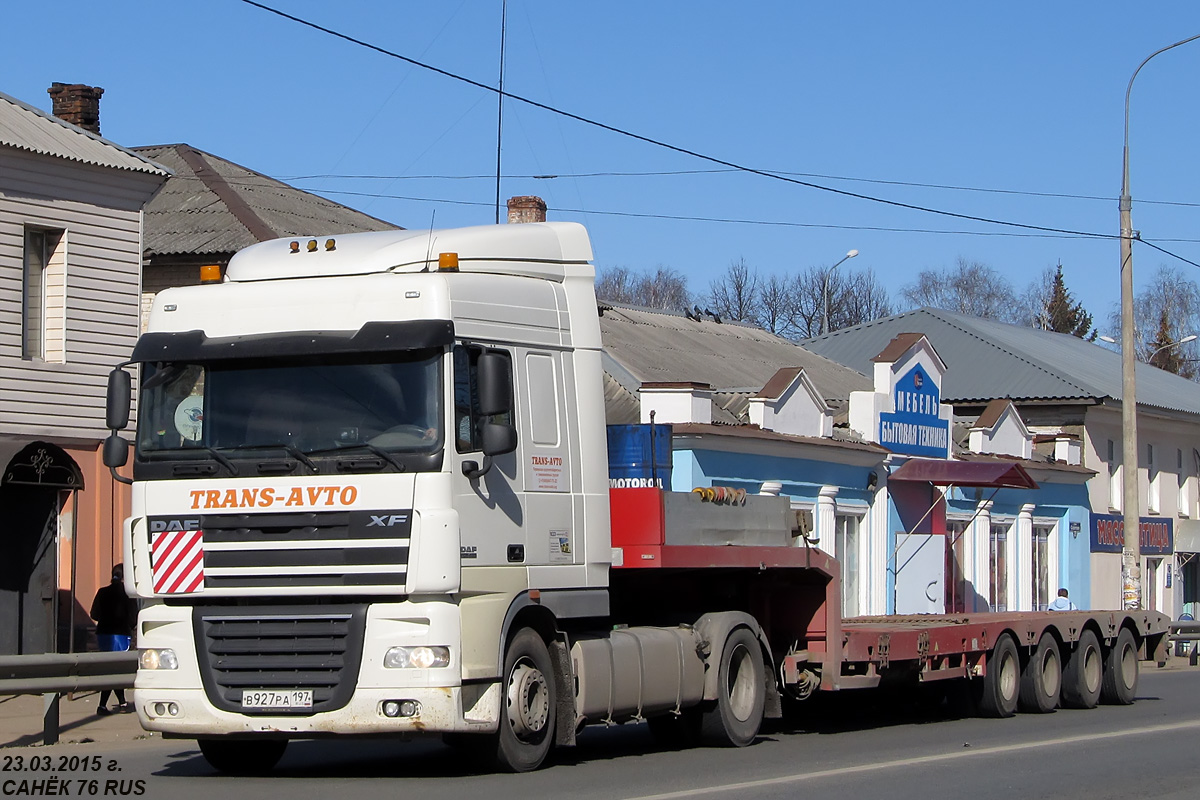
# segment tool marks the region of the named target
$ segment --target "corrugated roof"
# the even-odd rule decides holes
[[[0,145],[38,154],[96,166],[167,176],[168,171],[148,158],[57,118],[6,94],[0,93]]]
[[[926,335],[948,367],[941,394],[946,402],[984,402],[998,398],[1018,400],[1081,400],[1122,399],[1121,355],[1068,334],[1061,334],[971,317],[931,308],[924,308],[865,323],[800,342],[800,346],[856,369],[871,370],[871,359],[899,333],[920,332]],[[1140,362],[1136,368],[1138,405],[1200,414],[1200,390],[1196,383]]]
[[[134,150],[167,166],[175,173],[145,208],[145,248],[148,256],[229,254],[263,240],[287,236],[322,235],[400,229],[400,227],[294,187],[185,144],[138,147]]]
[[[697,321],[676,313],[621,305],[605,305],[600,321],[605,353],[616,365],[606,364],[606,370],[632,392],[645,382],[694,381],[710,384],[715,393],[746,392],[746,403],[750,394],[757,393],[782,367],[803,368],[827,402],[836,407],[845,405],[851,391],[870,390],[873,384],[866,376],[758,328],[735,323],[719,324],[713,321]],[[739,406],[730,398],[729,406]]]

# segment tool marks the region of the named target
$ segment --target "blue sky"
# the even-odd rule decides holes
[[[1193,2],[945,2],[579,3],[509,0],[505,89],[514,94],[719,159],[764,170],[797,173],[810,183],[912,205],[1039,226],[1110,235],[1117,233],[1125,88],[1138,63],[1159,48],[1200,32],[1200,5]],[[103,135],[127,146],[184,142],[406,227],[469,225],[494,221],[497,98],[492,94],[306,28],[236,0],[193,2],[47,0],[9,4],[6,29],[25,32],[0,48],[0,91],[47,110],[52,81],[101,85]],[[722,168],[511,101],[505,101],[502,197],[537,193],[549,203],[551,219],[581,221],[590,229],[599,267],[677,268],[697,293],[740,257],[764,274],[831,265],[852,247],[862,254],[846,266],[873,269],[893,296],[923,268],[948,268],[960,257],[986,263],[1021,289],[1061,259],[1069,288],[1099,318],[1106,318],[1118,298],[1119,244],[1110,239],[1052,236],[909,210],[743,173],[581,176],[585,173],[679,172]],[[1200,162],[1197,158],[1199,40],[1158,56],[1140,72],[1133,90],[1130,137],[1134,227],[1148,240],[1200,264],[1200,208],[1169,203],[1199,203]],[[501,1],[271,0],[268,5],[488,85],[497,82]],[[1139,245],[1133,256],[1139,285],[1164,263],[1200,278],[1197,268]],[[1036,196],[1032,193],[1097,197],[1101,200]],[[905,184],[933,184],[991,191],[933,188]]]

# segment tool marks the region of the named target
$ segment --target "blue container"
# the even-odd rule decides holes
[[[639,488],[652,487],[663,488],[670,483],[670,475],[672,467],[672,426],[668,424],[608,425],[607,434],[610,480],[610,488]]]

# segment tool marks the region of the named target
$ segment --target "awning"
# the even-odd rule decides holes
[[[955,461],[924,459],[911,459],[887,477],[889,481],[926,482],[942,486],[1016,488],[1035,489],[1039,486],[1019,464],[1002,462]]]

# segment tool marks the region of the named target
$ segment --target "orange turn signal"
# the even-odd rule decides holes
[[[219,265],[205,265],[200,267],[200,277],[201,283],[215,283],[221,281],[221,269]]]
[[[458,254],[453,252],[444,252],[439,254],[439,271],[457,271],[459,267]]]

